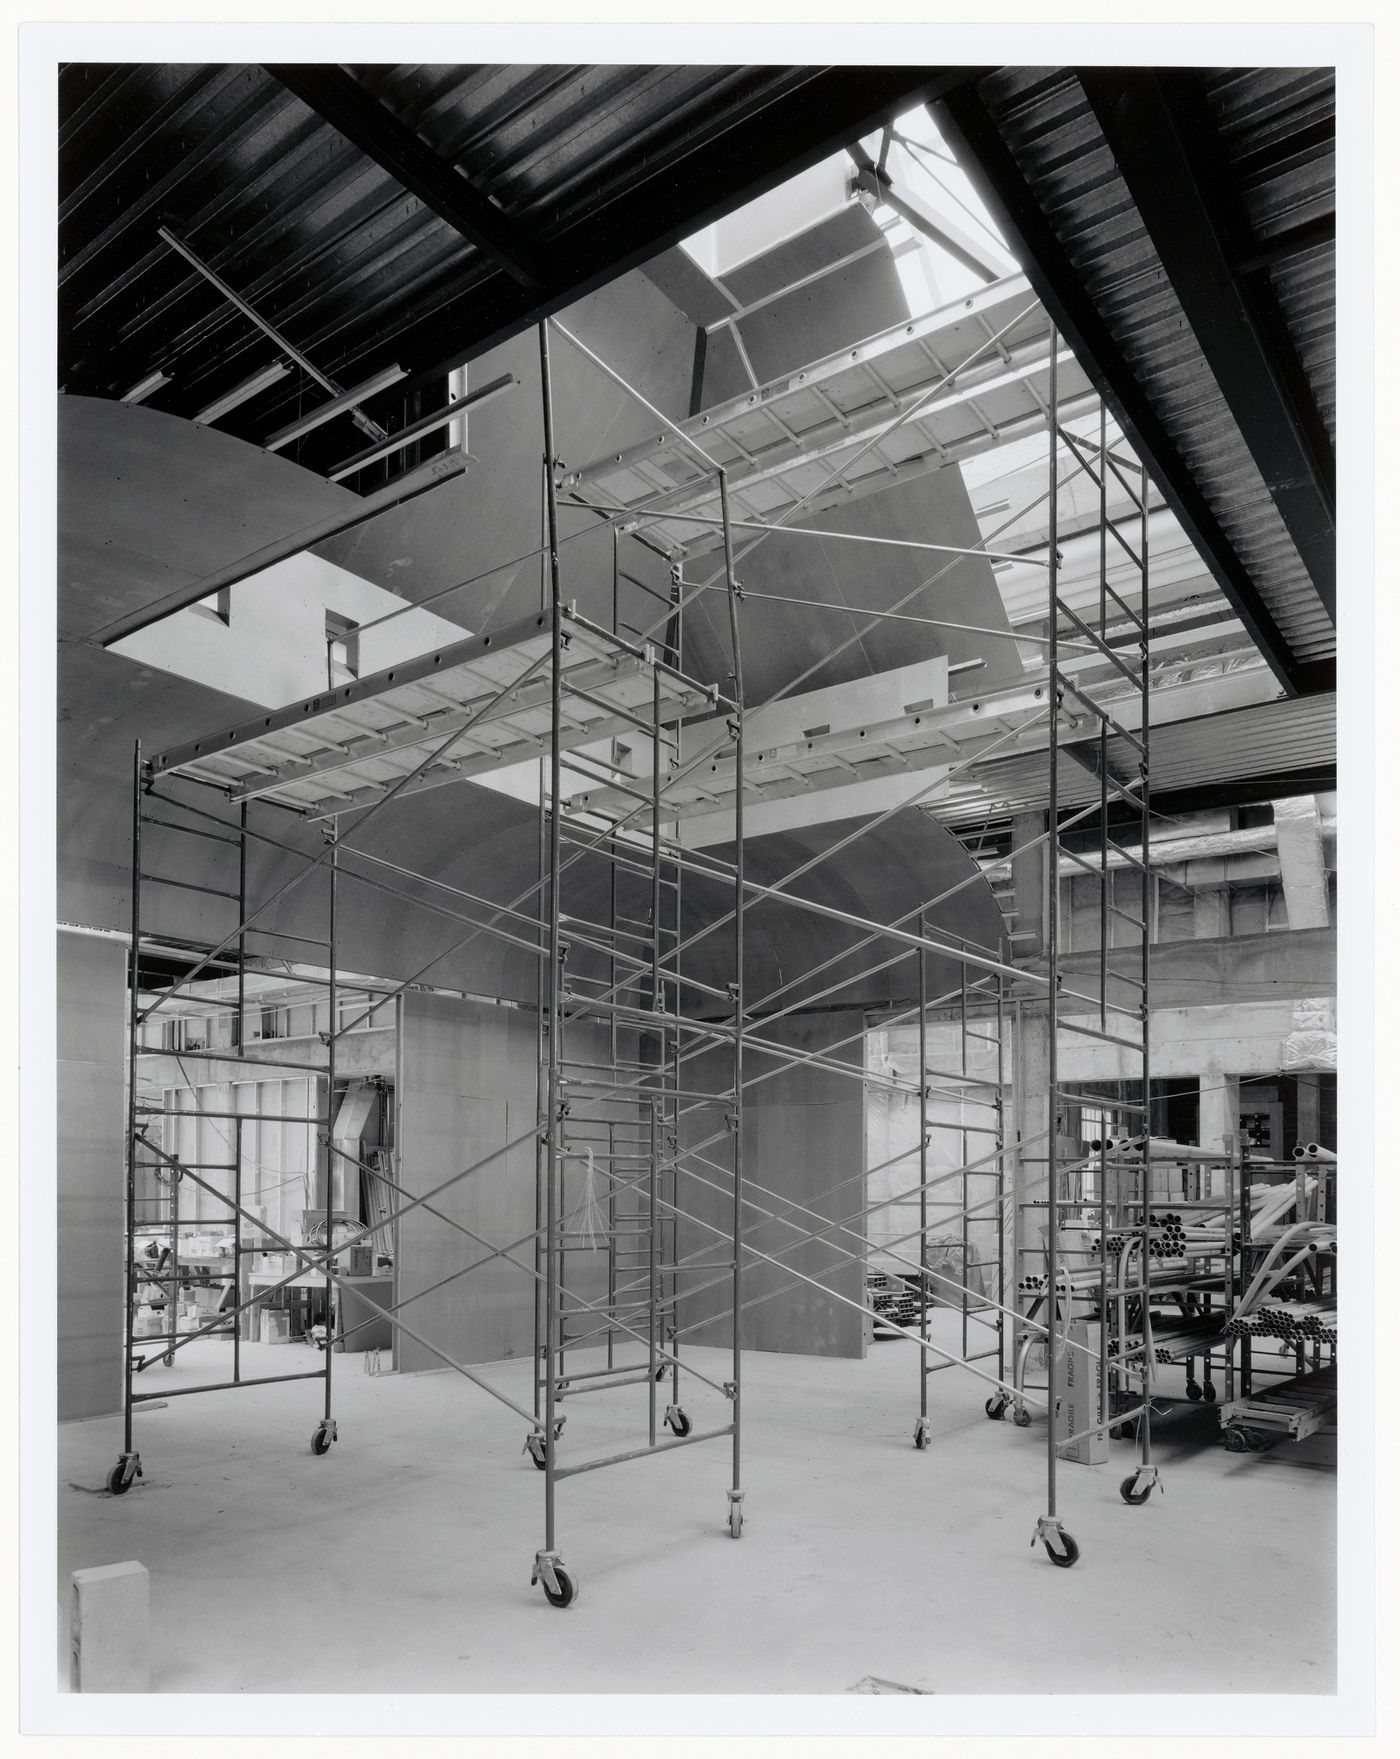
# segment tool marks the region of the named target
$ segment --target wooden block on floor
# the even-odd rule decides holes
[[[150,1690],[149,1575],[145,1567],[133,1561],[73,1572],[71,1610],[71,1689],[82,1693],[145,1692]]]

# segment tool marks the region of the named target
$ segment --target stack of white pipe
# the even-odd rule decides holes
[[[1226,1151],[1209,1149],[1164,1138],[1149,1138],[1139,1135],[1089,1140],[1088,1147],[1092,1150],[1106,1150],[1130,1160],[1143,1160],[1149,1151],[1152,1161],[1198,1164],[1221,1165],[1228,1164],[1230,1157]]]

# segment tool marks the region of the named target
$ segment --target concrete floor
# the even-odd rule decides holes
[[[312,1381],[174,1401],[136,1417],[145,1477],[121,1499],[101,1488],[120,1447],[116,1418],[65,1425],[60,1435],[58,1597],[75,1569],[135,1558],[150,1568],[155,1692],[515,1693],[845,1693],[872,1677],[927,1693],[1326,1693],[1334,1690],[1336,1478],[1305,1445],[1257,1457],[1225,1453],[1210,1412],[1195,1407],[1159,1430],[1165,1494],[1132,1509],[1116,1493],[1133,1451],[1117,1442],[1105,1467],[1061,1466],[1061,1515],[1082,1550],[1077,1567],[1058,1571],[1029,1542],[1044,1500],[1044,1429],[986,1421],[983,1383],[953,1370],[931,1381],[933,1446],[921,1453],[910,1445],[918,1396],[914,1351],[887,1341],[862,1362],[754,1355],[745,1358],[745,1536],[736,1544],[727,1533],[728,1441],[716,1441],[582,1476],[559,1486],[559,1547],[582,1586],[574,1607],[558,1612],[528,1580],[542,1533],[543,1478],[520,1452],[525,1425],[457,1375],[366,1376],[358,1356],[336,1358],[338,1442],[324,1459],[308,1451],[322,1389]],[[568,1402],[567,1450],[591,1457],[645,1441],[644,1385]],[[142,1377],[142,1391],[195,1384],[227,1370],[229,1346],[206,1341]],[[311,1365],[300,1346],[246,1348],[245,1373],[285,1372]],[[697,1430],[728,1419],[723,1397],[693,1381],[683,1400]],[[529,1406],[529,1364],[491,1368],[493,1382]],[[695,1350],[696,1367],[718,1381],[730,1373],[724,1352]]]

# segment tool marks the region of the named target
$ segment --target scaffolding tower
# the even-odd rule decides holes
[[[939,907],[983,878],[978,870],[889,923],[816,900],[793,885],[893,815],[923,803],[1000,752],[1038,750],[1049,764],[1049,864],[1075,853],[1062,837],[1093,811],[1061,807],[1061,765],[1096,749],[1101,854],[1109,854],[1108,803],[1125,799],[1140,813],[1148,867],[1146,478],[1106,444],[1069,431],[1062,407],[1085,408],[1086,382],[1019,276],[940,315],[893,331],[787,383],[785,401],[756,394],[710,418],[673,423],[557,321],[538,330],[543,434],[543,606],[534,614],[172,750],[136,758],[128,1227],[134,1230],[137,1166],[151,1145],[136,1116],[136,1022],[184,993],[206,971],[244,971],[268,911],[314,875],[325,895],[325,1109],[317,1114],[327,1172],[323,1244],[290,1239],[247,1210],[240,1189],[213,1189],[249,1236],[323,1282],[327,1306],[345,1282],[344,1252],[420,1209],[487,1256],[372,1312],[517,1414],[544,1482],[544,1532],[533,1573],[552,1605],[568,1606],[579,1585],[559,1546],[556,1487],[568,1477],[703,1441],[729,1438],[728,1532],[742,1534],[742,1315],[788,1288],[813,1287],[913,1342],[919,1364],[915,1447],[928,1447],[930,1375],[956,1365],[991,1387],[987,1413],[1047,1414],[1048,1498],[1035,1535],[1060,1566],[1079,1555],[1057,1512],[1058,1400],[1061,1357],[1103,1358],[1066,1334],[1064,1217],[1075,1202],[1055,1120],[1074,1092],[1055,1061],[1062,1033],[1104,1038],[1142,1059],[1139,1147],[1150,1174],[1147,912],[1141,918],[1141,973],[1131,1005],[1110,999],[1105,895],[1097,998],[1064,989],[1053,882],[1043,972],[938,926]],[[800,514],[995,442],[999,426],[1049,420],[1047,665],[1016,686],[880,727],[855,766],[832,737],[763,767],[746,766],[745,731],[756,710],[801,688],[815,665],[759,705],[745,695],[741,630],[746,596],[735,566],[772,531],[841,540],[792,522]],[[331,1138],[339,1017],[337,887],[367,884],[463,929],[448,947],[369,1006],[376,1013],[481,934],[500,938],[538,961],[538,1110],[533,1128],[421,1194],[379,1170],[393,1205],[363,1227],[335,1232],[329,1167],[346,1157]],[[920,1062],[914,1082],[890,1082],[918,1099],[918,1225],[888,1244],[917,1297],[908,1325],[830,1287],[837,1272],[869,1263],[868,1196],[836,1222],[744,1165],[744,1103],[755,1085],[807,1063],[866,1084],[868,1072],[823,1051],[797,1051],[770,1035],[772,1023],[879,971],[911,973]],[[515,763],[536,762],[540,773],[538,878],[503,906],[366,850],[362,834],[387,804]],[[240,882],[237,924],[152,1002],[139,1004],[143,825],[159,811],[171,833],[218,837],[278,852],[295,870],[256,902]],[[438,1287],[502,1260],[534,1281],[534,1396],[528,1409],[423,1333],[404,1310]],[[911,765],[936,766],[929,784],[775,882],[759,883],[745,869],[745,800]],[[671,559],[671,588],[643,628],[602,627],[567,600],[561,497],[621,537],[649,543]],[[550,333],[559,334],[657,419],[651,446],[565,472],[555,444]],[[1062,458],[1099,485],[1101,554],[1112,541],[1137,559],[1142,600],[1133,610],[1102,577],[1098,615],[1085,620],[1058,594],[1056,518]],[[761,901],[856,933],[836,954],[758,997],[745,988],[745,912]],[[443,1193],[521,1147],[536,1154],[535,1228],[507,1245],[485,1239],[434,1203]],[[1045,1129],[1013,1142],[1005,1121],[1008,996],[1039,997],[1052,1046]],[[1018,1173],[1045,1143],[1048,1290],[1041,1317],[1016,1305],[1004,1241]],[[568,1400],[645,1382],[646,1440],[600,1458],[577,1459],[561,1443]],[[685,615],[710,591],[725,596],[731,670],[723,690],[683,671]],[[995,557],[995,532],[975,546],[911,543],[939,557],[935,572],[886,612],[818,605],[857,624],[825,657],[840,655],[883,618],[960,628],[904,609],[964,556]],[[1121,1352],[1112,1373],[1139,1398],[1091,1426],[1137,1422],[1141,1462],[1122,1494],[1142,1502],[1152,1486],[1146,1336],[1141,1363]],[[732,1353],[731,1378],[716,1383],[680,1353],[705,1293],[720,1290]],[[957,1275],[930,1263],[929,1195],[955,1184],[962,1251]],[[1006,1334],[1045,1340],[1050,1379],[1043,1402],[1008,1372]],[[1136,729],[1090,694],[1080,675],[1087,660],[1127,680],[1138,700]],[[682,1404],[683,1373],[717,1390],[730,1406],[727,1423],[697,1432]],[[969,1227],[990,1216],[998,1239],[995,1292],[971,1287]],[[928,1025],[951,1008],[963,1037],[955,1068],[929,1066]],[[1142,532],[1135,548],[1106,510],[1109,475],[1133,487]],[[729,854],[686,840],[682,821],[698,813],[731,815]],[[952,1294],[960,1311],[960,1349],[946,1349],[931,1333],[931,1298]],[[129,1367],[120,1489],[139,1474]],[[600,744],[625,733],[649,759],[624,771],[598,754]],[[314,1452],[337,1439],[329,1352]],[[819,1239],[835,1261],[824,1276],[796,1270],[791,1252]],[[724,981],[705,979],[689,954],[722,936]],[[683,928],[681,897],[724,898],[698,930]],[[958,987],[929,996],[929,956],[955,962]],[[935,1174],[928,1139],[952,1129],[958,1165]],[[941,1090],[983,1119],[948,1123],[929,1111]],[[607,1057],[581,1053],[576,1023],[605,1024]],[[743,1273],[762,1264],[778,1272],[778,1286],[746,1299]],[[995,1044],[994,1079],[970,1068],[969,1047]],[[576,1351],[603,1346],[602,1369],[573,1369]],[[753,1236],[777,1222],[791,1239],[768,1251]],[[719,565],[696,579],[692,561],[709,551]],[[700,1250],[681,1250],[683,1228],[706,1236]],[[1113,767],[1124,747],[1136,756],[1132,774]],[[1113,625],[1131,626],[1130,663]],[[173,1177],[199,1176],[169,1156]]]
[[[638,527],[689,558],[715,546],[723,523],[716,488],[690,454],[695,437],[730,468],[743,517],[723,527],[755,532],[750,548],[774,530],[831,541],[843,534],[796,525],[793,520],[1039,427],[1049,435],[1047,488],[1031,502],[1049,509],[1044,667],[1027,687],[989,693],[972,738],[968,714],[932,714],[876,729],[858,773],[874,778],[927,752],[929,741],[966,746],[953,774],[1038,731],[1048,771],[1047,856],[1053,874],[1062,860],[1090,867],[1068,836],[1077,826],[1096,826],[1099,844],[1098,995],[1066,988],[1057,879],[1048,887],[1045,969],[1008,964],[991,949],[952,945],[928,923],[938,898],[895,925],[843,916],[873,943],[914,946],[919,984],[919,1058],[919,1228],[910,1230],[905,1296],[865,1310],[920,1345],[920,1406],[914,1445],[927,1446],[929,1374],[995,1356],[987,1412],[1029,1424],[1033,1409],[1047,1412],[1047,1509],[1035,1532],[1055,1564],[1072,1565],[1079,1550],[1058,1519],[1056,1460],[1092,1434],[1135,1432],[1139,1465],[1119,1489],[1126,1501],[1143,1503],[1157,1479],[1150,1439],[1151,1344],[1122,1337],[1109,1366],[1109,1329],[1150,1310],[1150,905],[1148,486],[1143,466],[1109,446],[1106,411],[1023,282],[1014,277],[963,303],[890,331],[623,451],[563,479],[575,502]],[[1012,1308],[1002,1246],[994,1301],[971,1289],[964,1236],[962,1277],[929,1274],[928,1195],[943,1179],[928,1176],[930,1076],[924,1041],[930,1012],[923,967],[928,949],[962,962],[962,1079],[970,1040],[991,1037],[967,1022],[968,987],[997,981],[997,1055],[1003,1055],[1007,985],[1047,1027],[1049,1054],[1045,1127],[1009,1146],[1005,1140],[1001,1068],[989,1106],[993,1147],[980,1161],[963,1149],[961,1225],[982,1207],[1007,1216],[1006,1166],[1044,1166],[1046,1197],[1017,1200],[1046,1219],[1045,1275],[1017,1273],[1032,1299]],[[1062,1049],[1079,1036],[1107,1042],[1137,1066],[1095,1168],[1100,1237],[1126,1226],[1133,1248],[1109,1276],[1106,1260],[1097,1267],[1099,1340],[1093,1348],[1070,1331],[1070,1264],[1083,1248],[1066,1242],[1066,1219],[1083,1238],[1088,1163],[1066,1154],[1060,1135],[1065,1109],[1080,1097],[1060,1072]],[[1059,519],[1062,499],[1079,477],[1096,489],[1099,578],[1096,606],[1071,606],[1060,589]],[[845,1264],[868,1254],[869,1203],[838,1225],[750,1180],[747,1235],[777,1221],[803,1242],[840,1236]],[[770,750],[749,791],[761,801],[852,770],[834,735],[809,741],[801,758]],[[961,1354],[940,1351],[928,1335],[929,1296],[938,1285],[955,1290],[962,1321]],[[1098,1377],[1089,1420],[1068,1431],[1060,1420],[1065,1363]],[[1106,879],[1110,852],[1142,873],[1143,908],[1132,915],[1110,900]],[[884,613],[788,598],[819,611],[848,611],[868,631],[884,617],[955,628],[904,609],[938,574]],[[1111,838],[1109,807],[1125,803],[1139,820],[1139,857]],[[1042,1344],[1051,1368],[1043,1405],[1027,1393],[1025,1363],[1032,1343]],[[990,1163],[997,1192],[981,1205],[967,1199],[968,1175]],[[1124,596],[1110,581],[1109,552],[1127,556],[1135,582]],[[971,1352],[968,1332],[977,1319],[996,1327],[996,1350]],[[1068,762],[1090,770],[1095,799],[1063,785]],[[821,908],[788,893],[793,874],[759,894],[794,908]],[[704,777],[705,791],[678,800],[682,814],[711,809],[714,778]],[[1008,1380],[1004,1333],[1009,1321],[1017,1331],[1017,1372]],[[751,1260],[779,1264],[788,1249],[766,1254],[745,1238]],[[975,550],[983,555],[1022,514],[1014,513]],[[757,1046],[758,1015],[777,995],[755,999],[749,1046]],[[1127,515],[1110,511],[1111,483],[1128,497]],[[792,1274],[782,1288],[830,1280]],[[768,700],[798,689],[815,666]]]
[[[733,1075],[719,1092],[687,1095],[715,1115],[714,1140],[729,1144],[736,1231],[741,1192],[743,847],[742,803],[735,810],[733,980],[712,994],[733,1010],[729,1025],[698,1027],[681,1005],[692,979],[679,966],[679,876],[669,870],[660,826],[680,721],[721,711],[724,738],[742,775],[742,713],[737,700],[688,678],[670,661],[679,643],[631,641],[584,618],[563,596],[548,329],[540,328],[548,598],[541,612],[164,753],[135,756],[127,1178],[128,1304],[123,1450],[108,1485],[120,1494],[142,1473],[131,1418],[143,1395],[132,1376],[215,1328],[145,1340],[136,1336],[135,1236],[148,1197],[137,1185],[152,1159],[226,1208],[236,1230],[232,1279],[241,1296],[221,1325],[311,1274],[322,1279],[328,1315],[350,1250],[420,1208],[486,1251],[487,1257],[388,1308],[357,1291],[357,1301],[527,1421],[527,1450],[545,1474],[544,1541],[533,1574],[553,1605],[568,1606],[578,1588],[556,1545],[556,1485],[567,1477],[668,1448],[731,1436],[730,1532],[741,1531],[738,1323],[731,1380],[712,1384],[730,1403],[728,1423],[694,1432],[680,1402],[681,1363],[675,1347],[675,1146],[680,1047],[687,1033],[726,1047]],[[448,949],[370,1006],[371,1016],[482,932],[502,937],[538,958],[541,977],[539,1119],[528,1135],[417,1195],[375,1168],[397,1206],[365,1226],[336,1229],[333,1166],[352,1159],[331,1138],[337,1043],[359,1021],[342,1019],[337,887],[363,883],[467,927]],[[224,1167],[192,1165],[153,1140],[138,1081],[143,1025],[207,974],[236,974],[235,1033],[221,1061],[266,1067],[243,1045],[244,973],[271,931],[260,919],[315,876],[325,900],[325,1054],[307,1068],[325,1096],[315,1115],[325,1189],[323,1244],[290,1239],[248,1208],[241,1187],[241,1148]],[[389,802],[489,771],[544,750],[546,779],[540,802],[543,861],[538,884],[502,907],[365,850],[362,833]],[[535,1279],[540,1290],[535,1409],[525,1409],[416,1327],[402,1309],[439,1286],[501,1258]],[[207,890],[237,906],[228,934],[192,950],[186,972],[148,1000],[141,976],[143,953],[172,939],[149,921],[143,902],[150,886],[193,884],[143,868],[143,837],[155,823],[165,836],[211,838],[237,850],[239,887]],[[531,1139],[539,1149],[539,1217],[533,1234],[506,1246],[482,1239],[433,1200]],[[646,1444],[599,1460],[561,1458],[564,1399],[638,1379],[648,1383]],[[627,785],[595,756],[600,740],[640,733],[652,757],[646,791]],[[234,1378],[207,1391],[286,1378],[322,1378],[325,1404],[311,1451],[324,1454],[335,1440],[331,1338],[315,1375],[243,1378],[235,1336]],[[564,783],[565,754],[571,776],[604,780],[628,796],[620,811],[570,815]],[[245,1299],[237,1270],[243,1254],[276,1248],[292,1256],[293,1271]],[[256,902],[247,893],[249,843],[292,859],[293,873]],[[570,890],[599,861],[610,869],[610,920],[595,921]],[[571,1050],[569,1023],[583,1019],[607,1021],[612,1059],[602,1066]],[[609,1363],[596,1377],[571,1372],[566,1354],[603,1331]],[[573,1265],[601,1248],[608,1274],[602,1300],[581,1294]],[[735,1311],[743,1284],[740,1254],[732,1243],[726,1260]],[[659,1439],[657,1384],[670,1375],[671,1393]],[[416,880],[455,901],[426,903],[406,886]],[[613,1354],[623,1339],[643,1352],[629,1364]]]
[[[1119,1487],[1125,1502],[1144,1504],[1159,1481],[1151,1440],[1154,1354],[1151,1321],[1154,1234],[1153,1219],[1150,1012],[1150,630],[1147,474],[1137,461],[1117,454],[1108,441],[1106,409],[1098,404],[1096,433],[1074,432],[1060,413],[1057,348],[1052,348],[1048,392],[1048,669],[1054,712],[1048,746],[1048,878],[1045,890],[1045,969],[1046,1132],[1044,1155],[1022,1156],[1022,1167],[1044,1165],[1045,1181],[1025,1181],[1020,1202],[1022,1225],[1043,1218],[1043,1243],[1021,1247],[1017,1288],[1022,1300],[1013,1390],[986,1407],[993,1419],[1010,1409],[1021,1427],[1031,1422],[1025,1396],[1031,1350],[1043,1341],[1046,1369],[1047,1501],[1036,1531],[1052,1563],[1069,1568],[1080,1553],[1058,1517],[1058,1462],[1103,1434],[1136,1436],[1139,1463]],[[1060,592],[1059,520],[1066,483],[1083,474],[1097,494],[1098,588],[1095,605],[1075,609]],[[1098,882],[1092,919],[1095,989],[1071,989],[1064,963],[1062,863]],[[1125,1067],[1118,1098],[1110,1101],[1077,1088],[1063,1070],[1076,1039],[1111,1045]],[[1068,1151],[1066,1114],[1083,1105],[1104,1109],[1105,1122],[1088,1158]],[[1110,892],[1110,855],[1140,875],[1140,911],[1126,911]],[[1136,821],[1139,853],[1133,854],[1110,835],[1110,808],[1122,804]],[[1126,558],[1137,586],[1126,598],[1109,582],[1110,543]],[[1092,777],[1091,799],[1063,787],[1069,764]],[[1095,860],[1065,837],[1082,824],[1096,832]],[[1126,515],[1110,513],[1110,483],[1129,501]],[[1098,1328],[1096,1346],[1078,1331],[1077,1314]],[[1088,1401],[1067,1394],[1087,1377],[1094,1390]],[[1108,681],[1086,685],[1085,670]],[[1043,1274],[1028,1268],[1043,1257]]]

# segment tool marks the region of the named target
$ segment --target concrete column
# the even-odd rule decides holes
[[[86,1693],[144,1693],[150,1691],[149,1576],[145,1567],[133,1561],[72,1572],[70,1685],[74,1691]]]
[[[1048,867],[1048,841],[1043,841],[1030,848],[1024,846],[1045,835],[1048,825],[1048,815],[1043,813],[1028,813],[1015,816],[1012,821],[1011,870],[1016,912],[1015,929],[1020,937],[1013,943],[1018,960],[1038,956],[1045,951],[1046,879]]]
[[[1327,879],[1323,853],[1320,818],[1315,797],[1307,797],[1273,802],[1278,854],[1290,930],[1329,926]]]
[[[1219,1067],[1212,1067],[1200,1075],[1199,1126],[1199,1142],[1202,1147],[1217,1149],[1226,1146],[1226,1139],[1233,1137],[1237,1129],[1238,1105],[1238,1079],[1227,1075]]]
[[[1296,1077],[1297,1127],[1297,1141],[1304,1143],[1320,1141],[1320,1088],[1317,1074],[1300,1074]]]

